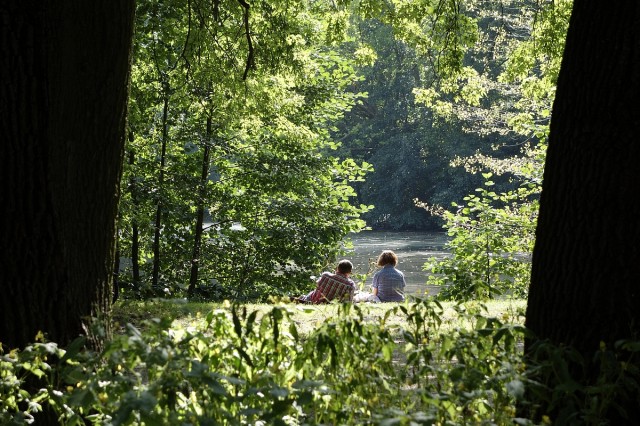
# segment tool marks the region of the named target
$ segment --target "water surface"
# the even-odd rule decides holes
[[[439,291],[439,287],[426,285],[428,273],[422,269],[425,262],[431,257],[445,257],[448,253],[443,249],[448,237],[445,233],[364,231],[357,234],[352,234],[350,238],[354,246],[352,251],[346,255],[354,263],[354,274],[362,274],[371,271],[366,283],[367,287],[371,285],[373,273],[378,269],[373,266],[379,254],[384,250],[393,250],[399,258],[397,268],[404,273],[407,284],[407,294],[425,295],[425,292],[433,295]]]

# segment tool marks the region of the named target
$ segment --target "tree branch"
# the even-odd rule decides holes
[[[244,9],[243,17],[245,32],[248,44],[248,55],[246,63],[245,70],[243,76],[243,80],[246,80],[249,70],[255,68],[254,57],[254,49],[250,33],[249,20],[249,11],[250,5],[244,0],[237,0]]]

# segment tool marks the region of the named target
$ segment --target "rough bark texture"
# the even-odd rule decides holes
[[[640,2],[590,2],[577,0],[574,5],[554,106],[532,270],[532,277],[525,325],[539,337],[555,343],[572,345],[590,359],[602,340],[609,348],[616,340],[637,337],[640,328],[640,156]],[[629,405],[632,415],[638,415],[638,408]]]
[[[11,0],[0,3],[0,171],[2,190],[0,241],[1,292],[0,305],[0,342],[11,347],[20,347],[32,341],[39,330],[45,332],[51,340],[64,344],[82,333],[83,318],[108,311],[111,295],[111,277],[114,261],[114,236],[123,145],[134,6],[134,0],[84,1],[46,1]]]

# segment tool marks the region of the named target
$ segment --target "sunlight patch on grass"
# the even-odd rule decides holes
[[[147,301],[122,301],[115,304],[113,310],[114,320],[121,325],[129,323],[136,325],[147,319],[154,318],[168,318],[174,321],[177,325],[185,327],[191,325],[195,322],[202,321],[210,311],[221,309],[231,310],[231,302],[213,303],[189,302],[184,299],[156,299]],[[305,305],[281,301],[275,304],[266,303],[258,304],[249,303],[236,305],[247,312],[258,311],[257,320],[276,306],[286,308],[302,335],[306,335],[323,323],[337,316],[340,305],[336,303],[317,305]],[[469,302],[456,309],[456,302],[442,302],[443,310],[442,320],[444,327],[467,327],[458,320],[459,316],[458,309],[478,309],[482,306],[486,307],[486,316],[499,318],[520,324],[524,322],[524,311],[526,307],[526,300],[514,299],[479,302]],[[365,319],[377,320],[401,304],[395,303],[361,303],[354,305],[361,309]],[[399,309],[388,316],[386,323],[389,328],[395,328],[403,325],[405,321],[405,316]],[[409,302],[405,302],[404,306],[410,306]]]

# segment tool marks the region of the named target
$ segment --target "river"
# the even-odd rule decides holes
[[[407,284],[406,293],[425,296],[425,292],[431,295],[437,294],[441,287],[426,285],[428,273],[421,268],[429,257],[445,257],[448,253],[443,249],[448,237],[445,233],[365,231],[350,235],[354,248],[345,256],[354,263],[354,274],[365,274],[369,269],[368,265],[372,262],[374,263],[382,250],[393,250],[399,258],[397,268],[404,273]],[[374,269],[367,279],[367,287],[371,285]]]

